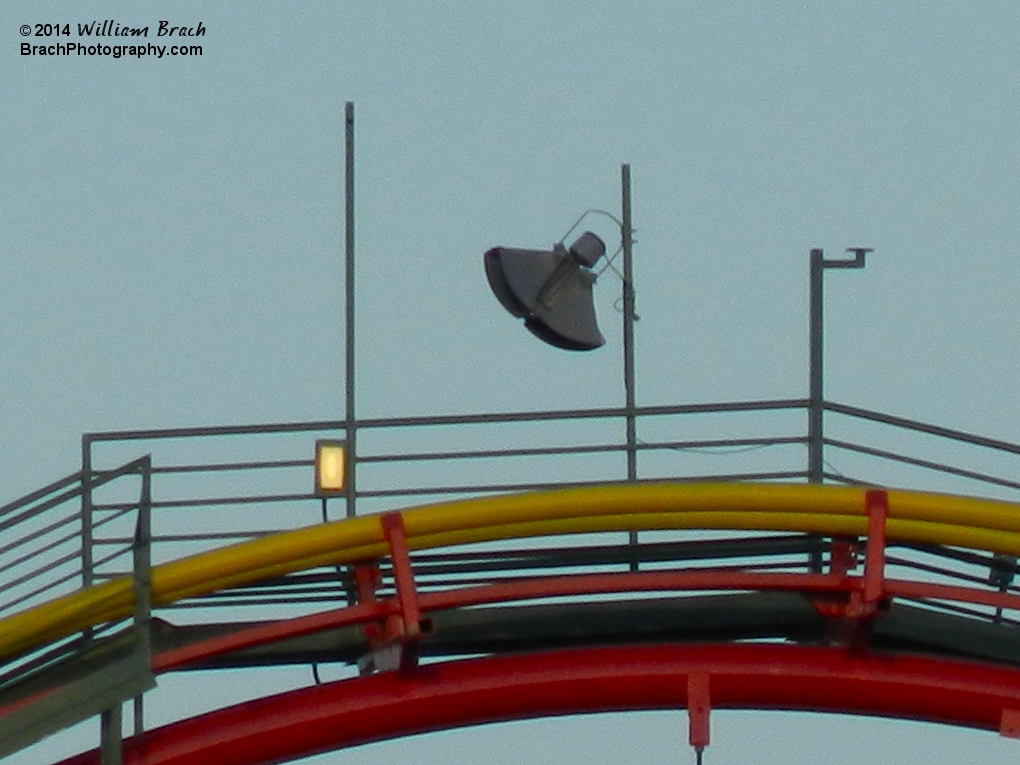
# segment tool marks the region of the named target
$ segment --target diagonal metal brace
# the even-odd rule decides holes
[[[868,519],[868,530],[861,588],[852,594],[847,615],[851,618],[860,619],[872,616],[877,612],[885,596],[884,587],[884,576],[885,554],[887,540],[886,525],[888,514],[888,494],[883,490],[868,490],[865,495],[865,513]]]
[[[418,651],[418,643],[423,631],[423,625],[402,517],[399,513],[386,513],[381,518],[382,529],[388,545],[392,564],[398,610],[396,622],[386,637],[399,642],[400,646],[399,670],[403,672],[413,671],[417,667]]]

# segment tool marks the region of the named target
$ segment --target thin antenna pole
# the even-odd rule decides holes
[[[345,392],[346,414],[347,465],[346,486],[346,516],[352,518],[355,514],[356,485],[355,481],[356,461],[355,376],[355,294],[354,211],[354,103],[348,101],[345,110],[346,134],[345,211],[345,368],[346,388]]]

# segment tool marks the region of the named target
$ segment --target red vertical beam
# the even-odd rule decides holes
[[[377,560],[355,562],[352,566],[358,601],[358,605],[373,605],[378,602],[376,592],[381,580],[381,575]],[[373,649],[381,643],[385,630],[385,619],[380,621],[367,623],[362,625],[362,631],[367,641]],[[363,662],[359,662],[359,673],[365,675],[371,672],[369,666]]]
[[[417,663],[417,642],[421,635],[421,613],[416,590],[402,518],[399,513],[389,513],[382,516],[381,521],[384,534],[390,549],[396,593],[400,616],[400,633],[398,637],[402,645],[400,667],[403,672],[413,670]]]
[[[1005,708],[1002,712],[999,730],[1000,735],[1007,738],[1020,738],[1020,710],[1011,708]]]
[[[699,762],[701,753],[709,743],[710,736],[709,719],[711,706],[709,684],[709,675],[702,673],[694,673],[687,676],[687,695],[689,722],[689,744],[698,752]]]
[[[882,598],[886,541],[886,524],[888,513],[888,501],[887,492],[880,490],[868,490],[865,495],[865,508],[868,518],[868,534],[864,567],[864,601],[866,605],[874,608]]]
[[[833,537],[831,541],[830,564],[830,575],[840,578],[845,577],[848,572],[856,568],[857,562],[856,556],[857,548],[857,539],[848,537]]]

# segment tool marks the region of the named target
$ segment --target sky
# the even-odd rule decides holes
[[[864,270],[826,273],[826,398],[1020,442],[1017,243],[1020,238],[1020,8],[1012,2],[563,2],[246,2],[5,0],[0,15],[0,503],[76,470],[82,433],[124,429],[336,419],[343,418],[343,109],[356,103],[357,416],[364,417],[611,406],[623,404],[618,278],[606,271],[595,288],[605,348],[584,355],[552,350],[522,330],[488,293],[480,255],[492,246],[549,248],[586,209],[620,210],[620,164],[632,166],[638,405],[806,397],[808,251],[819,246],[833,259],[855,245],[875,248]],[[706,763],[833,763],[950,762],[1016,756],[1017,744],[990,734],[896,721],[750,712],[716,714]],[[310,763],[355,763],[398,755],[429,763],[508,762],[660,763],[690,760],[683,712],[537,721],[433,735],[320,756]],[[149,29],[152,44],[159,24],[206,28],[200,57],[22,56],[22,46],[77,41],[77,24],[105,20]],[[96,730],[86,726],[9,760],[41,764],[96,744]],[[168,678],[164,718],[185,715],[195,692]],[[70,24],[72,37],[22,37],[21,25]],[[615,223],[597,214],[584,222],[608,242],[618,241]]]

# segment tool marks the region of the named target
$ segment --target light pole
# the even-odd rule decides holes
[[[808,482],[820,484],[824,478],[823,447],[824,443],[823,428],[824,395],[823,390],[823,284],[824,270],[829,268],[848,269],[864,269],[866,254],[872,252],[874,248],[852,247],[845,251],[854,255],[852,260],[825,260],[822,249],[811,249],[810,254],[810,294],[809,317],[810,352],[808,414]]]
[[[606,342],[596,326],[592,288],[597,276],[612,266],[612,260],[622,251],[622,273],[614,271],[622,280],[625,446],[628,483],[637,480],[634,326],[636,320],[632,262],[633,230],[631,219],[630,164],[621,164],[621,218],[601,209],[587,209],[574,223],[552,250],[527,250],[499,246],[489,249],[483,256],[487,278],[494,295],[513,316],[524,319],[526,327],[544,342],[570,351],[592,351]],[[569,249],[563,244],[588,216],[593,214],[604,216],[613,221],[620,230],[621,245],[597,275],[591,269],[605,254],[605,245],[593,232],[585,232]]]
[[[633,231],[631,213],[630,164],[622,164],[621,169],[621,231],[623,266],[623,337],[626,431],[627,482],[637,481],[637,453],[634,344],[635,296],[633,285],[632,257]],[[638,540],[638,533],[632,530],[628,535],[628,540],[631,551],[636,551]],[[631,556],[629,567],[631,571],[638,571],[637,554]]]
[[[621,219],[603,210],[587,210],[577,221],[564,238],[576,229],[588,214],[597,213],[609,218],[620,228],[622,261],[623,353],[624,388],[625,396],[625,425],[627,482],[635,482],[637,477],[636,394],[635,356],[634,347],[634,328],[637,317],[635,309],[635,297],[632,262],[633,234],[631,203],[631,180],[630,165],[625,163],[621,165]],[[632,550],[637,550],[638,532],[629,532],[629,543]],[[633,572],[638,569],[637,559],[633,556],[629,566]]]
[[[627,475],[630,482],[637,481],[635,391],[634,329],[635,317],[635,295],[633,287],[632,255],[633,235],[631,212],[630,164],[622,164],[621,169],[621,212],[622,216],[621,229],[623,268],[623,336],[627,461]],[[636,532],[632,541],[636,542]]]
[[[637,317],[635,310],[635,297],[632,262],[633,236],[631,205],[631,180],[630,165],[625,163],[621,165],[621,218],[603,209],[587,209],[563,236],[564,241],[576,230],[588,215],[595,214],[608,218],[620,228],[621,243],[619,252],[622,256],[623,359],[625,403],[627,475],[628,482],[637,481],[637,448],[636,425],[634,328]],[[610,257],[603,271],[610,267],[614,258]]]

